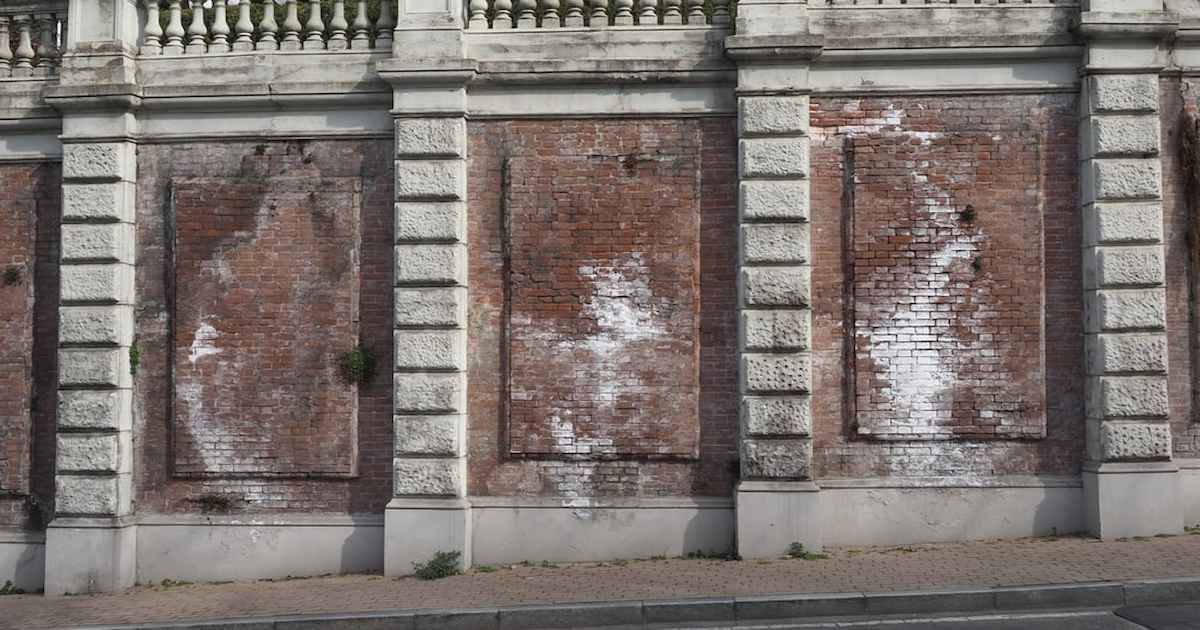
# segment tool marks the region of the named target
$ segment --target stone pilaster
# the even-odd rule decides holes
[[[1087,523],[1091,533],[1107,538],[1182,532],[1183,519],[1177,495],[1177,466],[1173,464],[1168,405],[1165,268],[1164,263],[1158,72],[1164,66],[1160,40],[1174,32],[1175,16],[1148,10],[1135,14],[1105,12],[1130,10],[1126,3],[1093,0],[1091,10],[1082,14],[1079,31],[1089,40],[1082,82],[1081,115],[1081,172],[1084,233],[1085,348],[1087,383],[1087,462],[1083,471]]]
[[[415,64],[381,64],[381,75],[398,85],[395,106],[395,200],[394,341],[394,497],[386,511],[385,574],[394,575],[411,574],[414,562],[424,562],[440,551],[459,551],[464,567],[470,565],[470,509],[466,497],[467,351],[468,273],[467,245],[465,84],[474,71],[460,63],[443,64],[429,61]]]
[[[739,5],[739,35],[726,39],[726,53],[738,63],[739,197],[739,301],[740,443],[741,480],[737,493],[737,532],[739,553],[746,558],[781,556],[796,541],[811,549],[821,549],[819,494],[809,469],[812,455],[810,408],[812,389],[810,346],[811,310],[809,199],[809,103],[807,76],[809,62],[820,52],[820,39],[807,35],[803,3],[776,2]]]

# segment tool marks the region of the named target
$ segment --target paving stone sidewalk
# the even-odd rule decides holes
[[[707,559],[659,559],[550,566],[516,565],[434,581],[365,575],[215,584],[141,586],[129,593],[56,597],[21,595],[0,597],[0,628],[39,629],[77,626],[87,624],[158,623],[241,617],[442,608],[470,608],[532,604],[798,593],[887,592],[952,588],[1057,584],[1200,576],[1200,535],[1190,535],[1105,542],[1080,537],[1069,537],[890,547],[832,548],[823,559],[783,559],[771,561],[727,561]]]

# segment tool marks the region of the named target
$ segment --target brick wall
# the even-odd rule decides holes
[[[481,495],[647,496],[662,495],[727,495],[735,479],[736,438],[735,201],[736,164],[733,121],[726,118],[659,120],[573,120],[472,122],[470,126],[470,265],[471,283],[469,405],[469,493]],[[602,258],[619,261],[660,260],[665,268],[649,274],[646,290],[612,293],[645,297],[646,327],[659,322],[667,333],[643,348],[644,353],[592,375],[593,387],[604,387],[614,379],[637,380],[639,371],[669,372],[678,393],[697,386],[698,414],[679,393],[682,406],[643,419],[659,426],[638,427],[635,423],[609,423],[610,439],[631,444],[646,437],[668,445],[699,428],[698,459],[655,460],[647,450],[629,449],[618,459],[597,458],[590,454],[555,453],[543,459],[511,458],[505,410],[505,361],[530,361],[508,355],[505,336],[504,201],[502,170],[506,159],[549,190],[535,191],[547,197],[538,204],[518,194],[512,224],[514,236],[540,211],[543,218],[578,207],[590,229],[608,230],[600,219],[628,208],[653,224],[633,225],[634,215],[621,219],[622,228],[580,242],[604,249]],[[562,271],[565,293],[592,293],[600,276],[578,283],[580,260],[553,266]],[[554,248],[553,236],[569,241],[585,236],[542,229],[519,235],[513,250],[543,242]],[[558,327],[558,339],[585,339],[596,324],[573,317]],[[698,338],[698,375],[684,381],[691,345],[687,341]],[[698,332],[688,330],[689,303],[699,302]],[[696,290],[685,287],[689,267],[700,271]],[[666,402],[665,391],[651,386],[641,393]],[[608,266],[632,273],[640,267],[631,263]],[[551,185],[544,177],[555,172],[563,176]],[[688,194],[698,184],[698,205]],[[614,341],[630,341],[629,335],[611,335]],[[675,296],[652,304],[651,296]],[[587,310],[568,301],[564,309]],[[514,303],[514,321],[523,308]],[[633,361],[658,360],[651,366]]]
[[[50,506],[53,490],[54,430],[56,403],[55,389],[58,277],[58,229],[61,212],[61,167],[55,163],[7,164],[0,167],[0,264],[0,437],[0,526],[37,526]]]
[[[139,148],[137,341],[142,357],[135,383],[136,480],[139,511],[189,512],[213,505],[212,496],[227,498],[235,510],[381,512],[391,493],[391,357],[392,190],[391,140],[376,140],[248,143],[242,142],[143,145]],[[188,399],[172,379],[172,368],[187,364],[193,350],[207,358],[236,356],[222,375],[197,370],[181,382],[198,386],[208,413],[194,417],[218,422],[197,441],[180,420]],[[336,377],[336,362],[356,336],[377,358],[375,379],[357,388],[357,416],[351,389]],[[195,334],[206,315],[220,318],[217,337]]]

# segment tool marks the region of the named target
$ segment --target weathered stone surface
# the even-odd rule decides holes
[[[57,421],[59,427],[72,429],[109,430],[126,431],[130,429],[132,424],[132,392],[127,388],[117,390],[63,390],[58,393],[58,408]]]
[[[1085,209],[1084,218],[1085,245],[1091,245],[1142,242],[1161,242],[1163,238],[1163,217],[1161,205],[1157,203],[1135,203],[1131,204],[1109,203],[1096,203]]]
[[[810,267],[751,267],[743,268],[741,274],[741,283],[742,303],[747,306],[785,306],[804,307],[810,303]]]
[[[115,306],[64,306],[59,309],[60,318],[59,335],[60,343],[67,345],[72,344],[106,344],[129,346],[133,335],[133,306],[117,305]]]
[[[808,261],[810,254],[808,225],[801,223],[788,223],[786,224],[746,224],[741,227],[741,241],[743,261],[749,263],[804,263]]]
[[[461,459],[428,459],[394,458],[394,480],[393,495],[398,496],[426,495],[437,496],[463,496],[465,487]]]
[[[1103,461],[1170,459],[1171,454],[1171,435],[1169,423],[1114,422],[1103,422],[1100,427],[1100,442]]]
[[[810,357],[805,353],[793,354],[742,354],[742,367],[743,391],[748,393],[753,392],[767,393],[776,392],[790,392],[805,393],[811,391],[811,380]]]
[[[1089,373],[1094,375],[1136,372],[1166,372],[1168,356],[1166,335],[1153,333],[1118,333],[1114,334],[1101,334],[1091,337],[1085,347],[1088,363]]]
[[[742,310],[743,350],[773,351],[778,350],[804,350],[809,348],[810,343],[811,313],[807,310]]]
[[[63,222],[85,221],[133,222],[135,209],[134,200],[134,184],[126,182],[106,183],[80,183],[64,182],[63,187]]]
[[[1096,418],[1131,417],[1166,417],[1169,413],[1168,379],[1164,376],[1109,376],[1090,379],[1089,384],[1089,416]]]
[[[395,453],[397,456],[409,454],[420,455],[439,455],[449,457],[463,456],[463,437],[465,433],[466,417],[461,415],[415,416],[394,416]]]
[[[1090,87],[1091,105],[1094,111],[1115,112],[1152,112],[1158,110],[1159,100],[1159,83],[1157,75],[1152,74],[1134,75],[1116,75],[1100,74],[1089,77]]]
[[[466,334],[460,330],[398,330],[394,332],[395,365],[396,369],[462,370],[466,368]]]
[[[115,473],[131,471],[121,456],[120,449],[121,436],[115,433],[105,434],[92,434],[60,433],[57,437],[56,464],[58,471]]]
[[[466,284],[468,264],[466,246],[461,244],[419,244],[417,245],[396,245],[395,250],[395,269],[394,280],[397,285],[437,285]]]
[[[744,181],[739,184],[741,216],[743,220],[780,220],[807,221],[809,217],[810,202],[808,181]]]
[[[811,434],[810,396],[774,397],[753,397],[747,396],[742,398],[742,427],[745,435],[766,436],[807,436]]]
[[[809,142],[807,138],[756,138],[744,139],[739,142],[741,176],[746,178],[761,177],[807,177],[809,162]]]
[[[739,98],[739,115],[740,133],[744,135],[765,134],[802,134],[807,132],[809,127],[809,96],[753,96]]]
[[[131,494],[131,474],[123,474],[112,476],[89,476],[57,475],[55,479],[56,485],[56,512],[60,514],[79,515],[121,515],[129,513]]]
[[[1138,156],[1159,154],[1160,130],[1158,117],[1154,115],[1132,116],[1120,116],[1096,116],[1091,118],[1091,149],[1095,155],[1133,155]]]
[[[63,144],[63,179],[100,179],[136,181],[136,160],[135,147],[132,143],[119,142],[111,143]]]
[[[105,224],[62,224],[62,262],[113,262],[132,263],[134,259],[134,232],[133,225],[128,223],[109,223]]]
[[[83,302],[132,304],[134,295],[133,266],[125,264],[85,264],[83,265],[62,265],[61,270],[61,283],[60,294],[63,302]]]
[[[59,385],[64,386],[107,387],[131,387],[131,380],[128,348],[119,347],[110,349],[94,348],[79,348],[63,349],[59,351]]]
[[[465,411],[466,385],[466,377],[464,373],[395,373],[394,378],[394,402],[396,411],[402,413],[459,413]]]
[[[811,441],[807,439],[760,440],[756,439],[743,439],[741,445],[742,479],[802,480],[811,478],[810,468],[811,460]]]
[[[1161,196],[1161,171],[1160,162],[1157,158],[1139,159],[1110,159],[1103,158],[1092,160],[1092,182],[1095,198],[1099,200],[1125,200],[1156,199]]]
[[[397,327],[456,327],[466,323],[468,297],[466,288],[458,287],[432,287],[430,288],[399,288],[395,289],[394,322]]]
[[[465,118],[397,118],[395,123],[396,156],[438,156],[465,157],[466,149],[466,129]]]
[[[1160,284],[1164,282],[1164,255],[1163,248],[1157,244],[1147,246],[1102,246],[1085,250],[1084,263],[1084,288],[1116,287]]]
[[[1088,297],[1088,306],[1085,320],[1087,332],[1098,332],[1137,329],[1163,328],[1166,324],[1166,309],[1165,290],[1160,288],[1148,289],[1108,289],[1091,292]]]
[[[465,160],[457,159],[448,160],[396,160],[395,165],[395,192],[397,200],[429,200],[433,199],[462,200],[466,199],[466,185]]]
[[[395,233],[397,242],[462,242],[466,240],[466,205],[461,202],[396,202],[395,207]]]

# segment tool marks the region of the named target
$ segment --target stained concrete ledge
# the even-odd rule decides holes
[[[519,630],[671,628],[683,624],[800,620],[834,616],[908,614],[1008,612],[1058,608],[1117,608],[1136,605],[1200,602],[1200,577],[1119,581],[907,592],[807,594],[667,600],[625,601],[479,609],[415,610],[197,621],[181,623],[102,626],[84,626],[88,630],[215,630],[222,627],[237,630]]]

